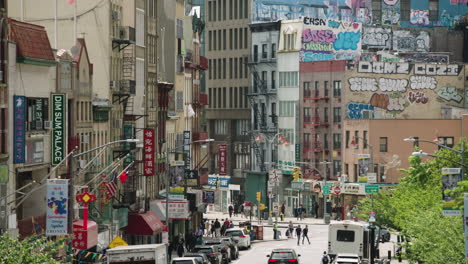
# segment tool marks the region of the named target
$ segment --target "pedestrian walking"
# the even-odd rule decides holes
[[[274,240],[276,240],[278,239],[278,225],[276,221],[275,222],[273,226],[274,238]]]
[[[244,206],[242,203],[239,208],[239,212],[240,212],[242,219],[245,215],[244,208]]]
[[[211,224],[209,220],[206,220],[205,223],[205,229],[206,231],[204,235],[209,236],[210,236],[211,232]]]
[[[234,211],[234,207],[231,203],[228,207],[229,214],[229,218],[233,218],[232,217]]]
[[[239,211],[239,207],[238,203],[235,203],[234,206],[234,216],[236,216],[237,218]]]
[[[321,259],[321,264],[328,264],[332,261],[331,260],[329,256],[326,251],[324,251],[322,256]]]
[[[303,237],[302,244],[304,244],[304,241],[306,237],[307,239],[309,244],[311,244],[308,236],[308,227],[306,224],[303,230],[302,229]]]
[[[288,228],[290,229],[288,230],[289,232],[288,238],[293,238],[293,234],[294,228],[292,221],[290,221],[289,224]]]
[[[215,233],[214,237],[215,236],[216,237],[220,236],[221,226],[220,222],[219,222],[217,218],[214,223]]]
[[[296,235],[298,240],[297,241],[297,245],[301,244],[300,243],[300,241],[302,230],[300,225],[298,225],[295,231],[296,231]]]
[[[333,220],[337,220],[337,209],[336,204],[334,204],[331,211],[332,213],[332,218]]]
[[[212,220],[211,224],[210,233],[212,237],[215,237],[216,232],[215,221]]]
[[[318,213],[319,205],[317,201],[315,201],[314,204],[315,218],[318,218]]]
[[[285,204],[283,203],[281,207],[281,214],[283,214],[284,216],[285,212]]]
[[[184,239],[181,239],[178,245],[177,249],[177,253],[179,257],[182,257],[185,251],[184,246]]]

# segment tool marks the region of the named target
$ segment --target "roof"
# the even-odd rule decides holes
[[[50,65],[51,63],[55,65],[55,58],[45,29],[43,26],[22,22],[12,19],[8,19],[10,26],[10,39],[16,43],[17,47],[17,53],[18,61],[26,63]]]
[[[79,65],[84,51],[86,51],[85,53],[87,60],[89,64],[90,69],[90,73],[93,74],[93,65],[90,61],[89,56],[87,50],[86,42],[85,42],[84,38],[79,38],[78,37],[76,46],[78,50],[78,52],[73,58],[75,62]]]

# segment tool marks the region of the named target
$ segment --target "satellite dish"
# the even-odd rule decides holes
[[[78,53],[78,48],[76,45],[74,46],[70,49],[70,51],[72,55],[72,56],[76,56]]]

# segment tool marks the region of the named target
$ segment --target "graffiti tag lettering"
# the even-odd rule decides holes
[[[425,94],[424,92],[416,92],[410,91],[409,94],[408,101],[413,104],[413,103],[422,104],[427,104],[429,100],[429,99]]]
[[[396,79],[380,78],[379,81],[380,90],[384,92],[405,92],[408,84],[408,80],[406,79]]]
[[[365,27],[363,30],[362,41],[362,45],[368,46],[366,47],[368,48],[391,48],[391,29],[389,28],[380,28]]]
[[[429,11],[427,10],[417,10],[411,9],[410,14],[410,23],[414,25],[422,25],[427,26],[430,24],[429,19]]]
[[[419,51],[423,52],[424,51],[430,51],[430,38],[429,33],[425,31],[421,31],[417,34],[413,33],[408,30],[395,30],[393,33],[393,49],[399,51],[410,52]]]
[[[438,96],[448,101],[454,101],[460,104],[463,98],[462,97],[458,92],[456,88],[457,87],[445,87],[445,86],[440,88],[437,94],[438,94]]]
[[[366,78],[354,77],[349,79],[350,89],[352,91],[377,91],[378,87],[377,85],[377,81],[373,78]]]
[[[429,89],[434,90],[437,86],[437,81],[434,77],[426,76],[411,76],[410,79],[410,85],[411,89],[416,90],[425,89]]]
[[[337,50],[356,50],[361,47],[359,45],[361,38],[361,33],[362,32],[359,31],[355,32],[342,32],[338,33],[338,37],[336,41],[334,43],[334,48]]]
[[[458,76],[463,66],[454,64],[445,65],[427,64],[418,64],[415,66],[414,73],[417,75],[422,75],[443,76]]]
[[[307,43],[311,42],[327,44],[334,43],[337,38],[335,34],[330,30],[318,30],[304,29],[303,33],[302,34],[302,39],[303,43]]]
[[[373,112],[374,111],[374,107],[368,104],[353,103],[349,103],[347,107],[347,114],[348,118],[353,119],[362,119],[363,117],[363,111],[369,111]]]
[[[367,73],[388,74],[409,74],[409,65],[408,63],[404,63],[376,62],[360,61],[358,67],[358,72],[361,73]]]
[[[371,98],[370,103],[372,106],[384,109],[387,109],[389,104],[389,96],[386,94],[382,94],[374,93]]]
[[[405,108],[404,104],[405,106],[406,97],[404,96],[405,97],[395,98],[390,98],[389,100],[389,104],[387,108],[388,111],[403,111]]]
[[[326,23],[325,19],[318,18],[304,17],[303,19],[303,23],[306,25],[314,25],[325,26],[326,24]]]

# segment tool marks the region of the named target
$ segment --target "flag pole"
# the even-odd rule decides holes
[[[77,37],[77,0],[75,0],[74,3],[74,37],[73,35],[74,39],[74,43],[76,41]]]
[[[55,36],[54,41],[54,45],[55,49],[58,49],[58,35],[57,37],[58,31],[58,0],[55,0],[55,7],[54,24]]]

